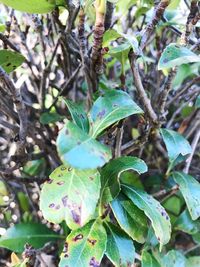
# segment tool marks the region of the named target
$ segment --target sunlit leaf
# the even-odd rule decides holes
[[[102,96],[97,99],[94,104],[90,112],[91,126],[90,132],[93,137],[97,137],[102,131],[111,125],[122,119],[134,114],[142,113],[143,112],[141,108],[136,104],[126,92],[119,90],[109,90]]]
[[[107,162],[108,162],[111,157],[111,152],[109,148],[94,139],[81,130],[78,126],[68,120],[66,124],[63,128],[59,133],[57,140],[57,148],[60,156],[62,160],[65,164],[69,164],[76,168],[85,169],[94,169],[102,166]]]
[[[69,236],[68,236],[64,245],[63,253],[61,255],[61,260],[58,267],[74,266],[85,267],[87,266],[96,267],[100,266],[100,263],[106,248],[107,237],[106,232],[104,228],[99,220],[95,221],[92,221],[83,227],[71,232]]]
[[[80,170],[72,168],[69,166],[60,166],[50,175],[50,179],[44,184],[41,192],[40,201],[40,208],[42,211],[45,218],[49,221],[55,223],[60,223],[65,220],[70,229],[74,229],[82,226],[88,222],[92,217],[95,211],[96,205],[99,197],[100,191],[100,173],[96,170]]]
[[[184,173],[178,172],[174,172],[173,175],[173,177],[175,181],[179,186],[179,188],[184,198],[189,211],[192,218],[194,220],[198,219],[200,216],[200,197],[199,199],[200,193],[200,184],[196,179],[191,176]]]
[[[158,69],[161,70],[167,68],[171,68],[184,64],[198,62],[200,61],[200,56],[197,55],[193,52],[187,48],[183,46],[181,46],[177,44],[171,43],[173,44],[169,44],[164,50],[160,58],[158,65]]]

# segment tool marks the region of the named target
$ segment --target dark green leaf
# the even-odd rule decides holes
[[[114,265],[114,266],[119,267],[124,267],[131,266],[134,262],[135,254],[135,250],[133,242],[120,228],[111,223],[106,223],[107,235],[107,242],[106,255]]]
[[[175,181],[179,186],[179,188],[184,198],[189,211],[192,218],[194,220],[198,219],[200,216],[200,186],[199,182],[191,176],[184,173],[178,172],[174,172],[173,175],[173,177]]]
[[[144,243],[147,235],[148,225],[147,219],[143,211],[142,211],[135,205],[127,197],[120,193],[118,197],[114,200],[112,201],[111,206],[113,212],[121,228],[134,240],[135,240],[140,243]]]
[[[177,219],[174,225],[174,229],[177,230],[179,230],[186,233],[190,234],[194,234],[199,232],[200,228],[200,222],[196,221],[193,221],[187,209],[186,210],[181,213],[181,214]]]
[[[185,156],[191,153],[191,147],[188,141],[180,134],[172,130],[164,129],[160,129],[161,134],[165,143],[170,161],[172,162],[177,159],[179,155]]]
[[[93,137],[97,137],[102,131],[111,125],[122,119],[134,114],[142,113],[143,112],[141,108],[136,104],[126,92],[119,90],[109,90],[102,96],[97,99],[94,104],[90,112],[91,126],[90,132]]]
[[[35,248],[40,248],[44,246],[47,243],[51,241],[55,241],[59,239],[64,238],[62,236],[57,234],[42,224],[31,223],[27,224],[23,223],[20,223],[8,229],[5,235],[3,235],[0,239],[0,247],[3,247],[11,250],[20,253],[24,251],[24,245],[27,243],[31,245]]]
[[[100,221],[99,220],[90,222],[82,228],[76,230],[71,232],[69,236],[68,236],[64,245],[63,253],[61,255],[61,260],[58,267],[74,266],[81,267],[91,266],[96,267],[100,266],[100,263],[106,248],[107,237],[106,232]]]
[[[120,175],[125,171],[130,170],[135,171],[140,174],[146,172],[147,170],[147,166],[144,161],[136,157],[132,157],[128,156],[130,157],[122,157],[115,159],[111,161],[102,169],[101,174],[101,192],[100,203],[102,207],[106,204],[107,204],[111,201],[117,196],[120,191],[120,182],[119,184]]]
[[[41,192],[40,201],[40,208],[42,211],[45,218],[49,221],[55,223],[59,223],[65,220],[70,229],[74,229],[82,226],[90,220],[94,213],[99,196],[100,192],[100,173],[96,170],[82,170],[74,169],[69,166],[63,166],[65,165],[59,167],[50,175],[50,179],[44,184]]]
[[[7,50],[0,50],[0,66],[8,73],[12,72],[14,70],[22,64],[25,60],[24,56],[23,56],[19,53]]]
[[[40,122],[43,124],[55,123],[56,122],[61,120],[65,118],[66,117],[62,116],[55,112],[45,112],[41,114],[40,118]]]
[[[144,250],[142,254],[142,267],[161,267],[160,265],[156,260],[151,254]]]
[[[89,132],[89,121],[86,113],[81,105],[73,102],[69,100],[64,99],[65,103],[67,106],[72,118],[74,123],[80,128],[87,133]]]
[[[165,210],[156,199],[155,199],[150,195],[145,192],[145,191],[123,184],[122,186],[122,190],[131,200],[139,209],[143,210],[147,217],[151,220],[153,229],[154,229],[156,237],[160,243],[160,250],[164,244],[168,243],[170,238],[171,232],[171,226],[169,217]]]
[[[66,124],[63,128],[59,133],[57,140],[57,148],[60,156],[62,160],[65,164],[69,164],[76,168],[85,169],[94,169],[102,166],[107,162],[108,162],[111,157],[111,152],[109,148],[102,144],[97,141],[88,135],[77,126],[73,123],[68,120]]]
[[[164,49],[164,50],[160,58],[158,65],[158,69],[161,70],[167,68],[172,68],[180,65],[189,63],[198,62],[200,61],[200,57],[187,48],[183,46],[178,45],[174,43],[170,44]]]

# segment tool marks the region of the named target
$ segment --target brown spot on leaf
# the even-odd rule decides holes
[[[58,210],[60,209],[60,205],[58,204],[59,205],[55,206],[55,209]]]
[[[68,169],[69,172],[73,170],[72,169],[70,166]]]
[[[94,177],[90,176],[89,179],[93,181],[94,179]]]
[[[53,180],[49,178],[47,181],[48,184],[50,184],[54,181]]]
[[[63,253],[67,253],[68,251],[68,246],[69,246],[67,242],[65,242],[64,245]]]
[[[49,206],[49,208],[55,208],[55,204],[53,203],[52,202]]]
[[[75,210],[71,210],[72,217],[75,223],[80,224],[80,216]]]
[[[101,119],[102,119],[106,112],[106,110],[104,109],[98,113],[97,116],[98,117]]]
[[[100,266],[99,262],[94,258],[96,257],[92,257],[89,263],[89,266],[95,267],[99,267]]]
[[[74,243],[75,242],[79,240],[82,240],[83,239],[83,235],[81,234],[79,234],[73,238]]]
[[[57,185],[62,185],[66,182],[63,181],[59,181],[58,183],[57,181]]]
[[[88,237],[87,241],[93,246],[96,244],[97,240],[93,239],[89,239]]]
[[[62,166],[64,167],[61,167],[62,172],[63,171],[66,170],[66,167]]]
[[[64,207],[67,207],[67,203],[68,197],[67,195],[62,198],[62,202]]]

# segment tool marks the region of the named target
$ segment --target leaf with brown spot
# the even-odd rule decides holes
[[[107,236],[106,232],[100,220],[95,220],[97,221],[92,221],[87,224],[83,227],[79,229],[72,231],[68,236],[66,240],[67,244],[68,244],[67,257],[64,256],[66,255],[65,248],[61,256],[61,260],[58,267],[72,266],[85,267],[99,267],[106,248]],[[95,241],[93,245],[89,241]]]
[[[45,218],[49,221],[55,223],[60,223],[65,220],[70,229],[75,229],[81,227],[87,223],[92,217],[95,211],[96,205],[99,198],[100,190],[100,173],[96,170],[80,170],[72,168],[69,166],[60,166],[50,175],[51,183],[48,182],[49,180],[44,184],[41,192],[40,203],[40,208],[42,211]],[[91,182],[89,177],[93,177],[93,180]]]
[[[5,50],[0,50],[0,66],[8,73],[12,72],[12,71],[18,67],[25,61],[25,57],[23,56],[19,53],[11,51],[4,49]]]

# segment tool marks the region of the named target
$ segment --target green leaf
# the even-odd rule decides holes
[[[106,232],[104,228],[99,220],[90,222],[82,228],[76,230],[71,232],[69,236],[67,237],[63,252],[61,255],[61,260],[58,267],[75,266],[84,267],[89,266],[94,267],[100,266],[100,263],[106,248],[107,237]]]
[[[122,186],[122,190],[131,200],[139,209],[143,210],[147,217],[151,220],[152,226],[155,232],[155,234],[157,238],[160,243],[160,251],[162,247],[162,246],[169,242],[171,233],[171,226],[169,217],[165,210],[156,199],[155,199],[150,195],[145,192],[145,191],[123,184]]]
[[[133,265],[135,256],[135,250],[133,242],[120,228],[111,223],[106,223],[107,237],[107,242],[106,255],[110,260],[113,264],[114,266],[119,267],[124,267]]]
[[[31,245],[35,248],[40,248],[42,247],[47,243],[51,241],[55,241],[64,238],[60,235],[59,235],[45,226],[46,225],[35,223],[20,223],[10,228],[6,231],[5,235],[1,236],[0,241],[0,247],[3,247],[11,250],[17,252],[22,253],[24,250],[24,245],[27,243]]]
[[[195,105],[196,108],[200,108],[200,95],[199,94],[196,100]]]
[[[55,8],[56,4],[55,0],[28,0],[30,1],[24,0],[0,0],[0,2],[15,9],[23,12],[34,13],[46,13],[50,12]]]
[[[108,46],[110,42],[115,40],[119,38],[120,36],[121,38],[121,34],[116,31],[117,30],[112,29],[108,29],[107,32],[106,30],[103,36],[103,47]]]
[[[160,132],[162,136],[167,149],[168,155],[171,162],[175,161],[178,157],[180,155],[185,156],[191,153],[192,150],[190,145],[188,141],[180,134],[172,130],[164,129],[160,129]]]
[[[189,211],[192,218],[194,220],[198,219],[200,216],[200,197],[199,199],[200,193],[200,186],[199,182],[191,176],[184,173],[178,172],[174,172],[173,175],[173,177],[175,181],[179,186],[179,188],[184,198]]]
[[[199,232],[200,228],[200,222],[196,221],[193,221],[187,209],[186,210],[182,212],[180,216],[179,216],[175,222],[174,227],[175,230],[177,230],[190,234],[195,234]]]
[[[81,105],[73,102],[69,100],[64,99],[65,103],[66,104],[68,109],[70,113],[74,123],[80,128],[87,133],[89,132],[89,121],[86,113]]]
[[[163,260],[163,267],[170,267],[168,266],[173,267],[171,266],[176,267],[185,267],[186,262],[186,258],[184,256],[181,252],[174,250],[169,251],[164,257]]]
[[[45,125],[46,124],[54,123],[61,120],[65,118],[66,117],[62,116],[55,112],[45,112],[41,114],[40,118],[40,122]]]
[[[102,96],[97,99],[94,104],[90,112],[91,126],[90,132],[93,137],[97,137],[102,131],[111,125],[122,119],[134,114],[142,113],[143,112],[141,108],[136,104],[126,92],[119,90],[109,90]]]
[[[5,31],[6,30],[6,26],[4,24],[0,24],[0,31],[1,33]]]
[[[94,139],[81,130],[78,126],[68,120],[66,124],[63,128],[59,133],[57,140],[57,148],[60,156],[62,160],[65,164],[69,164],[76,168],[85,169],[94,169],[102,166],[107,162],[108,162],[111,157],[111,152],[109,148]]]
[[[158,70],[162,70],[168,68],[172,68],[176,66],[179,66],[183,64],[198,62],[200,61],[200,57],[191,51],[187,48],[183,46],[178,45],[174,43],[170,44],[164,49],[164,50],[162,54],[158,63]]]
[[[25,61],[25,57],[23,56],[19,53],[7,50],[3,49],[5,50],[0,50],[0,66],[8,73],[12,72],[14,70],[18,67]]]
[[[108,163],[101,171],[101,189],[102,187],[100,201],[101,207],[113,200],[119,193],[120,191],[120,185],[119,180],[122,173],[128,170],[130,170],[135,171],[140,174],[143,173],[147,171],[147,167],[146,163],[142,160],[136,157],[132,157],[131,156],[127,157],[121,157],[113,160]]]
[[[181,201],[179,197],[175,195],[173,196],[172,196],[168,198],[164,201],[163,202],[162,204],[165,209],[171,212],[176,215],[179,215],[181,210]]]
[[[186,267],[199,267],[200,265],[200,256],[193,256],[188,258],[186,263]]]
[[[45,218],[49,221],[55,223],[61,223],[64,219],[69,227],[69,228],[73,229],[81,227],[89,221],[92,217],[95,211],[96,205],[99,197],[100,191],[100,173],[96,170],[82,170],[74,169],[69,166],[62,165],[55,170],[53,172],[50,176],[50,179],[44,184],[41,192],[40,201],[40,208],[42,211]]]
[[[142,253],[142,267],[161,267],[160,265],[156,260],[151,254],[144,250]]]
[[[115,217],[117,220],[121,228],[134,240],[135,240],[140,243],[144,243],[147,235],[148,226],[147,219],[143,211],[133,204],[134,203],[124,195],[120,193],[117,198],[112,201],[111,206],[113,212]]]

